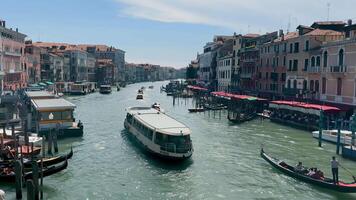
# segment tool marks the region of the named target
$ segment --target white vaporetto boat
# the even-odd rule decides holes
[[[193,150],[192,142],[190,138],[191,131],[188,127],[169,116],[155,109],[148,107],[129,107],[127,110],[127,115],[124,123],[125,127],[129,132],[133,136],[142,144],[144,148],[153,153],[163,158],[171,159],[176,160],[180,160],[185,159],[191,157]]]
[[[327,141],[333,143],[337,143],[337,138],[338,130],[334,129],[335,130],[323,130],[322,133],[322,140]],[[340,133],[340,143],[342,144],[351,145],[352,135],[351,131],[345,130],[341,130]],[[312,133],[313,137],[318,139],[319,137],[319,131],[313,131]],[[356,140],[354,140],[355,142],[356,145]]]

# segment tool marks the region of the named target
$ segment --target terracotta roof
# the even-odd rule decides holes
[[[96,50],[103,51],[107,51],[111,48],[109,46],[101,44],[98,45],[94,44],[78,44],[80,45],[76,45],[83,50],[87,50],[88,47],[95,47]],[[117,50],[113,47],[112,48],[113,50]]]
[[[316,36],[330,35],[334,35],[339,36],[343,35],[343,33],[336,31],[331,30],[315,29],[316,30],[312,30],[312,31],[305,34],[305,35]]]

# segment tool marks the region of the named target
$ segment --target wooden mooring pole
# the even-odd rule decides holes
[[[16,160],[15,163],[15,177],[16,193],[16,199],[22,199],[22,166],[20,161],[18,160]]]
[[[341,128],[341,119],[338,119],[337,122],[338,131],[337,134],[337,143],[336,154],[339,155],[340,147],[340,142]]]

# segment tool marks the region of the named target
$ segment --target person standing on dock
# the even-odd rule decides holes
[[[333,156],[331,162],[331,166],[332,170],[333,180],[334,184],[338,184],[339,180],[338,182],[338,171],[339,163],[336,159],[335,156]]]

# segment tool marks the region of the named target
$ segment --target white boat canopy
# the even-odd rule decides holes
[[[37,111],[58,110],[72,110],[76,108],[76,106],[72,103],[64,99],[58,98],[60,99],[35,99],[31,100],[31,103]]]

